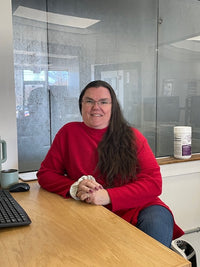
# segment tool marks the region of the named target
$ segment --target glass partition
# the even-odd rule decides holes
[[[18,129],[19,171],[25,171],[38,169],[57,131],[67,122],[81,120],[78,105],[78,98],[81,90],[90,80],[99,79],[107,81],[112,85],[117,95],[126,119],[146,136],[151,147],[156,157],[173,155],[173,126],[178,125],[192,125],[193,129],[192,152],[200,152],[199,141],[199,127],[200,123],[197,111],[199,103],[200,91],[199,39],[194,39],[200,35],[199,22],[200,1],[174,0],[139,0],[111,1],[60,0],[56,1],[50,0],[40,1],[30,0],[24,1],[12,0],[13,8],[13,25],[15,70],[16,108]]]
[[[16,110],[17,122],[18,144],[19,171],[37,170],[42,160],[46,154],[50,146],[50,126],[49,97],[47,77],[48,65],[48,54],[47,31],[47,26],[46,15],[41,17],[40,19],[34,19],[36,16],[33,10],[46,10],[46,0],[42,0],[38,1],[26,1],[30,6],[26,7],[21,5],[21,1],[12,1],[13,11],[13,30],[14,52],[15,85],[16,97]]]
[[[158,62],[158,70],[157,115],[158,113],[157,128],[158,134],[156,155],[159,156],[173,155],[173,127],[176,125],[187,125],[192,126],[192,153],[200,153],[200,118],[199,114],[200,100],[200,15],[200,2],[196,0],[186,1],[188,0],[167,0],[169,1],[159,0],[159,39]]]

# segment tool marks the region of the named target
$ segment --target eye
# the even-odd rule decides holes
[[[85,99],[85,103],[89,104],[93,104],[95,102],[92,100],[88,100],[90,99],[86,100]]]
[[[108,103],[108,101],[103,100],[98,102],[100,102],[100,105],[107,105]]]

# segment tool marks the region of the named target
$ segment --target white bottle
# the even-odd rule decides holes
[[[180,159],[189,159],[191,156],[191,146],[192,128],[189,126],[175,126],[174,129],[174,157]]]

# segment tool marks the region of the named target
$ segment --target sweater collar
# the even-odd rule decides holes
[[[102,135],[107,131],[108,127],[101,129],[97,129],[87,126],[83,121],[82,123],[83,127],[89,132],[92,134],[101,135]]]

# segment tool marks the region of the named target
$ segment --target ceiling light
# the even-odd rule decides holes
[[[64,15],[56,13],[42,11],[40,10],[29,8],[23,6],[19,6],[14,13],[15,16],[17,16],[21,17],[38,21],[46,22],[59,25],[71,27],[80,28],[87,28],[99,22],[100,20],[85,18],[73,16]]]
[[[199,41],[200,41],[200,34],[199,36],[191,37],[193,38],[189,38],[186,40]]]

